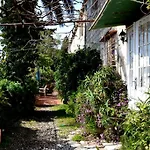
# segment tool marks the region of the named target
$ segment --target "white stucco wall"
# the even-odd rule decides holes
[[[82,49],[84,48],[85,42],[85,28],[83,24],[83,27],[79,26],[80,27],[77,27],[76,33],[72,41],[69,46],[69,52],[71,53],[75,53],[77,50]],[[81,34],[82,30],[83,32],[81,36]],[[71,34],[71,36],[70,39],[72,36]],[[84,29],[81,29],[82,28]]]
[[[126,83],[127,81],[127,42],[125,42],[123,43],[120,39],[119,33],[120,34],[122,30],[125,32],[126,32],[126,27],[124,26],[117,26],[119,27],[115,27],[117,31],[117,39],[118,37],[117,42],[118,40],[116,50],[117,54],[118,53],[120,60],[121,61],[117,62],[116,66],[117,70],[120,74],[122,78]]]

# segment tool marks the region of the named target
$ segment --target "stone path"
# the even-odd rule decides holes
[[[49,107],[44,107],[39,110],[37,110],[36,109],[35,114],[32,118],[24,120],[23,120],[16,124],[12,129],[12,133],[8,135],[10,140],[9,143],[6,147],[0,148],[0,150],[89,150],[95,150],[97,149],[93,147],[89,147],[85,148],[82,144],[77,143],[79,142],[74,142],[69,139],[60,139],[58,136],[57,132],[58,132],[56,127],[55,124],[55,120],[53,115],[49,109]]]
[[[51,150],[68,149],[72,150],[72,149],[69,144],[66,143],[60,139],[58,139],[57,133],[54,121],[51,114],[50,115],[50,111],[43,110],[46,109],[44,107],[42,111],[37,111],[36,110],[35,115],[32,119],[31,117],[30,120],[20,121],[21,125],[19,127],[17,123],[12,129],[13,133],[10,135],[9,136],[10,141],[9,142],[9,146],[5,148],[0,148],[0,150]],[[61,143],[61,148],[59,147],[59,143]]]
[[[11,135],[9,132],[9,137],[5,138],[7,139],[5,140],[9,142],[5,145],[6,146],[0,147],[0,150],[98,150],[95,145],[90,145],[86,143],[83,141],[79,143],[80,142],[77,142],[71,141],[71,136],[68,137],[70,138],[63,139],[59,138],[58,135],[59,130],[58,129],[55,125],[55,116],[58,114],[54,114],[57,112],[50,111],[50,107],[40,107],[40,109],[36,109],[34,115],[31,117],[24,120],[21,120],[17,123],[15,125],[11,130]],[[60,103],[61,103],[53,94],[52,99],[47,98],[45,99],[42,98],[36,103],[41,105],[45,104],[45,106],[50,105],[54,105]],[[104,150],[103,148],[99,148],[99,150]]]

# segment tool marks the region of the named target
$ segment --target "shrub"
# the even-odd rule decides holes
[[[100,67],[102,63],[99,52],[95,50],[87,49],[88,50],[82,49],[84,50],[79,50],[77,53],[73,54],[69,54],[63,51],[57,65],[57,69],[55,73],[56,88],[58,89],[60,96],[64,99],[64,103],[67,103],[69,96],[71,96],[73,92],[76,92],[77,88],[80,84],[82,80],[84,80],[87,74],[92,74]]]
[[[22,103],[23,109],[22,114],[25,115],[31,114],[34,110],[35,98],[36,94],[38,93],[37,82],[37,81],[31,78],[26,78],[24,83],[22,85],[23,89],[22,98]]]
[[[149,99],[145,102],[141,102],[137,103],[137,110],[130,110],[130,111],[126,117],[126,119],[123,126],[124,128],[124,134],[122,137],[122,150],[149,150],[150,148],[150,99]]]
[[[11,121],[14,117],[13,110],[16,109],[12,107],[13,102],[14,102],[11,98],[11,97],[13,93],[11,91],[13,84],[13,82],[8,81],[10,80],[3,79],[5,80],[1,80],[0,83],[0,128],[3,128],[7,126],[9,121],[11,122]],[[18,85],[13,85],[16,86]]]
[[[75,115],[75,102],[73,100],[69,100],[66,108],[66,114],[68,114],[70,116],[75,117],[74,113]]]
[[[0,91],[0,129],[4,128],[6,125],[6,124],[8,121],[11,114],[11,106],[8,101],[8,99],[4,96],[3,91]]]
[[[120,75],[112,68],[110,67],[104,67],[99,71],[98,71],[93,75],[95,76],[88,77],[84,80],[83,84],[79,87],[78,93],[76,97],[77,108],[76,109],[77,120],[86,126],[90,127],[95,128],[96,134],[102,138],[104,138],[109,141],[119,141],[120,137],[123,133],[122,126],[122,124],[125,118],[128,103],[126,86],[121,79]]]
[[[34,83],[32,79],[26,79],[24,83],[15,82],[5,79],[0,81],[0,128],[5,128],[13,122],[20,117],[24,116],[31,113],[34,109],[35,96],[36,90],[36,83],[35,81]]]

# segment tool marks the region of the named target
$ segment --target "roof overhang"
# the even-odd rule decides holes
[[[129,25],[136,21],[137,20],[144,15],[141,10],[142,8],[145,9],[145,7],[146,6],[142,5],[143,0],[138,0],[138,2],[135,2],[135,0],[106,0],[106,1],[103,7],[99,13],[97,17],[94,22],[90,28],[91,29],[95,29],[109,27],[123,25]]]

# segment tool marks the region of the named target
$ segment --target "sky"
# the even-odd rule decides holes
[[[73,28],[73,23],[66,23],[65,25],[61,26],[62,25],[52,26],[47,26],[47,28],[52,29],[50,28],[55,29],[53,28],[57,29],[55,33],[56,33],[55,36],[55,38],[57,38],[62,41],[63,40],[65,36],[69,35],[69,33]],[[74,6],[76,10],[80,10],[81,8],[81,3],[79,3]],[[41,0],[39,0],[38,4],[41,6],[42,6],[42,4]],[[84,0],[77,0],[78,2],[82,2]],[[2,48],[0,43],[0,45],[0,51]],[[46,11],[44,9],[41,11]],[[66,33],[68,34],[63,34]],[[46,18],[45,19],[46,21]]]
[[[69,35],[70,32],[73,28],[74,27],[73,23],[67,23],[63,26],[58,25],[56,26],[48,26],[48,28],[56,28],[57,29],[55,33],[56,33],[55,37],[60,39],[62,41],[63,40],[65,36]],[[75,8],[75,10],[80,10],[81,8],[81,3],[79,3],[74,6]],[[78,2],[82,2],[84,0],[78,0]]]

